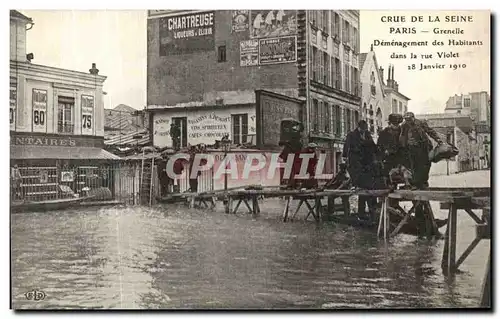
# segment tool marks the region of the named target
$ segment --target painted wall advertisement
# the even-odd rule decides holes
[[[161,18],[159,20],[160,28],[159,32],[160,38],[160,56],[188,54],[197,52],[212,51],[215,49],[215,10],[208,12],[201,12]]]
[[[245,31],[249,29],[249,10],[233,10],[232,15],[232,32],[241,32]]]
[[[295,62],[297,59],[297,54],[296,37],[290,36],[291,37],[286,37],[266,39],[259,39],[259,65],[263,65],[285,63]]]
[[[251,10],[250,18],[251,30],[250,34],[251,38],[277,37],[293,35],[296,35],[297,31],[297,23],[296,10]]]
[[[216,140],[220,140],[225,134],[232,134],[232,121],[230,113],[226,111],[213,111],[209,112],[204,112],[190,113],[187,117],[186,121],[187,125],[187,143],[191,145],[203,144],[210,145],[214,144]],[[157,147],[163,147],[172,146],[172,141],[170,135],[170,128],[171,118],[182,116],[179,113],[175,114],[155,114],[153,124],[153,145]],[[248,114],[248,130],[249,134],[255,134],[255,112],[242,111]]]
[[[47,118],[47,90],[32,89],[32,106],[33,112],[32,114],[33,132],[46,132],[47,130],[46,122]]]
[[[86,95],[82,95],[81,98],[81,108],[82,134],[85,135],[92,135],[93,133],[94,121],[93,115],[94,109],[94,97],[92,96]]]
[[[10,130],[15,130],[16,114],[17,95],[17,91],[16,87],[11,87],[10,90]]]
[[[240,42],[240,66],[244,67],[249,66],[257,66],[259,63],[259,41],[257,40],[246,40]]]

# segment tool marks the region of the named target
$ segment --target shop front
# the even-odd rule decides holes
[[[103,145],[103,137],[89,136],[81,136],[11,132],[10,149],[10,156],[12,196],[12,200],[29,201],[38,201],[65,198],[77,195],[81,196],[91,189],[107,188],[112,195],[114,191],[113,169],[119,162],[120,158],[102,149]]]

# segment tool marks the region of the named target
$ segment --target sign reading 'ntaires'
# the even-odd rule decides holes
[[[160,27],[159,31],[160,39],[160,56],[177,55],[208,51],[213,51],[215,48],[215,11],[209,12],[199,12],[188,14],[166,17],[159,19]]]

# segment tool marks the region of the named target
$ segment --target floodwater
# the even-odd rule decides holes
[[[312,221],[298,221],[283,223],[280,219],[284,200],[266,200],[261,215],[255,218],[241,210],[237,215],[225,215],[220,203],[216,211],[193,210],[179,205],[148,207],[124,207],[90,208],[58,212],[19,214],[12,215],[12,296],[14,309],[81,309],[86,308],[141,309],[190,308],[327,308],[395,308],[474,307],[478,305],[482,282],[490,246],[488,241],[483,241],[463,264],[454,282],[447,282],[440,269],[444,241],[431,242],[408,235],[399,235],[386,244],[370,231],[328,223],[317,224]],[[457,258],[475,236],[474,223],[465,213],[459,213]],[[34,289],[45,292],[45,300],[27,301],[25,293]],[[446,218],[446,211],[435,211],[438,218]],[[302,219],[306,216],[303,210],[298,216]]]

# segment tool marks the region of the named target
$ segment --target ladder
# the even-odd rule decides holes
[[[154,173],[155,157],[156,153],[154,148],[150,147],[144,147],[142,155],[141,171],[140,188],[140,200],[141,204],[147,204],[152,205],[153,191],[154,182],[153,173]],[[152,156],[150,160],[146,158],[146,152],[147,150],[152,152]]]

